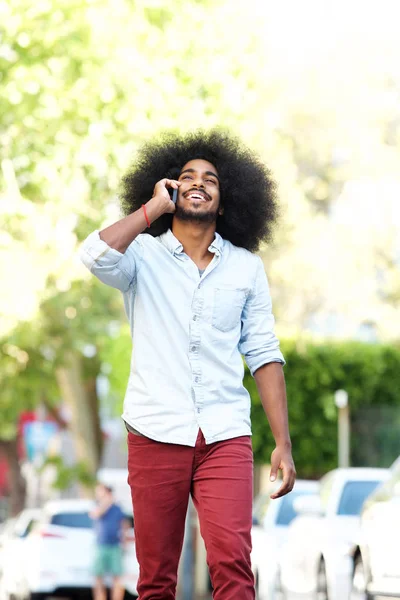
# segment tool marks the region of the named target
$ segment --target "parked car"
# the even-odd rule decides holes
[[[279,589],[278,559],[280,550],[286,538],[289,525],[296,516],[294,508],[294,501],[298,498],[305,495],[318,494],[319,483],[315,481],[297,480],[293,491],[285,496],[274,500],[270,498],[271,491],[267,494],[261,494],[254,500],[252,538],[253,547],[252,554],[252,565],[256,583],[257,596],[258,600],[275,600],[276,593]],[[279,482],[274,489],[279,488]]]
[[[13,596],[18,597],[20,591],[18,587],[18,579],[17,574],[21,567],[21,558],[24,554],[24,549],[28,535],[40,517],[41,511],[38,509],[25,509],[16,517],[8,519],[3,526],[0,537],[0,598],[4,598]]]
[[[88,516],[94,505],[93,501],[80,499],[74,500],[60,500],[48,502],[41,512],[40,517],[28,535],[18,557],[7,556],[4,566],[4,587],[6,597],[27,598],[41,600],[48,596],[65,596],[72,597],[82,592],[88,592],[92,587],[93,582],[92,567],[94,558],[95,538],[92,519]],[[128,543],[124,556],[125,569],[124,580],[127,592],[136,597],[136,589],[138,574],[138,565],[135,552],[133,528],[128,535]],[[132,514],[129,517],[133,526]],[[24,569],[20,568],[22,564],[26,565]]]
[[[13,531],[15,522],[15,518],[9,518],[4,521],[1,525],[0,534],[0,599],[1,597],[1,581],[3,573],[3,562],[5,554],[5,550],[7,545],[7,543],[11,536]]]
[[[348,549],[354,545],[354,540],[358,538],[360,523],[359,515],[364,501],[380,483],[388,479],[390,472],[386,469],[362,468],[334,469],[321,479],[319,496],[302,497],[296,500],[294,506],[299,514],[289,528],[287,540],[280,555],[280,571],[283,596],[289,598],[295,594],[307,595],[307,600],[347,600],[350,592],[352,575],[352,566]]]
[[[400,597],[400,570],[399,551],[400,529],[400,456],[390,469],[390,478],[376,489],[376,491],[365,501],[361,514],[361,525],[360,538],[351,553],[353,564],[352,600],[374,600],[380,597]]]

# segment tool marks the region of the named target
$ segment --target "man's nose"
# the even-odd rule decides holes
[[[198,177],[194,179],[193,184],[197,187],[204,187],[204,183],[202,179],[199,177]]]

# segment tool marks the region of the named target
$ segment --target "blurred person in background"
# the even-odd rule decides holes
[[[243,355],[255,381],[276,442],[271,459],[271,480],[275,480],[280,468],[283,472],[283,482],[272,498],[283,496],[293,489],[295,474],[288,426],[287,405],[283,371],[284,359],[273,331],[274,321],[268,284],[261,259],[254,254],[262,242],[269,239],[277,214],[275,183],[258,157],[234,137],[221,131],[199,132],[182,135],[169,133],[143,145],[130,172],[123,179],[122,204],[126,217],[111,226],[90,234],[82,246],[82,261],[101,281],[122,291],[133,338],[131,369],[122,415],[128,430],[128,466],[135,522],[136,551],[140,568],[138,591],[140,600],[175,599],[178,564],[182,548],[186,513],[190,493],[198,512],[215,600],[254,600],[255,592],[250,558],[251,544],[253,476],[249,394],[243,385]],[[172,191],[177,190],[176,203]]]
[[[125,543],[125,533],[128,526],[124,513],[114,499],[112,488],[102,483],[97,483],[95,490],[95,496],[97,505],[90,514],[95,523],[96,545],[94,567],[95,585],[93,591],[93,600],[106,600],[107,592],[104,580],[106,576],[112,576],[112,589],[111,596],[112,600],[123,600],[125,591],[122,581],[123,569],[123,547]]]

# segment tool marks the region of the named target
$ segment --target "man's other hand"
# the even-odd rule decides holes
[[[271,499],[275,499],[283,496],[290,492],[294,487],[296,476],[296,472],[294,462],[292,456],[291,449],[287,447],[277,445],[271,456],[271,467],[270,480],[275,482],[279,470],[282,470],[283,477],[283,481],[281,486],[275,493],[271,495]]]

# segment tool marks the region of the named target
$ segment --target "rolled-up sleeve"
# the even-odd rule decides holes
[[[252,376],[254,376],[255,371],[265,364],[272,362],[279,362],[285,364],[284,358],[279,348],[279,342],[274,332],[274,325],[275,321],[272,312],[272,304],[270,295],[268,282],[261,259],[257,257],[258,263],[253,288],[247,298],[242,314],[242,323],[241,336],[239,344],[239,350],[244,357]]]
[[[80,257],[84,265],[100,280],[106,284],[125,292],[135,280],[143,255],[143,246],[137,237],[124,254],[110,247],[105,241],[101,239],[98,231],[96,230],[89,235],[83,243],[80,250]]]

